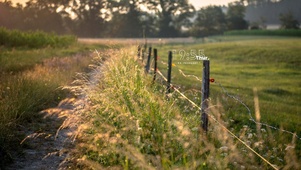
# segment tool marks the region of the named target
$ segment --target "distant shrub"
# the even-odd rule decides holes
[[[228,31],[223,34],[226,35],[251,35],[268,36],[290,36],[301,37],[301,30],[289,29],[280,29],[278,30],[240,30]]]
[[[64,47],[70,45],[75,42],[77,40],[75,36],[70,35],[60,36],[53,33],[51,33],[51,34],[40,31],[23,32],[18,30],[10,30],[0,27],[0,46],[13,47],[21,47],[36,48],[40,48],[49,46],[54,47]]]

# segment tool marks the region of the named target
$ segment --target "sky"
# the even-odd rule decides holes
[[[210,5],[226,5],[230,2],[234,2],[236,0],[189,0],[190,3],[195,6],[196,9]],[[24,3],[28,1],[29,0],[12,0],[13,3]]]
[[[189,0],[190,3],[198,10],[199,8],[211,5],[226,5],[231,2],[238,1],[236,0]]]

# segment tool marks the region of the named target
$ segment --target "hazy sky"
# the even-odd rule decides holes
[[[237,0],[189,0],[189,2],[193,5],[194,5],[197,10],[201,7],[204,7],[210,5],[226,5],[230,2],[233,2]]]
[[[206,6],[211,5],[226,5],[230,2],[236,1],[234,0],[190,0],[188,1],[194,5],[196,9],[200,9],[198,8]],[[23,3],[24,3],[28,1],[29,0],[12,0],[13,3],[18,3],[16,2]]]

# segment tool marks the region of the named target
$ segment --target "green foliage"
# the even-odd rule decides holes
[[[245,8],[244,4],[238,1],[235,2],[231,3],[230,2],[228,9],[227,16],[226,14],[227,22],[227,26],[228,30],[241,30],[246,29],[248,28],[248,24],[246,20],[244,19],[245,13],[246,8]]]
[[[223,8],[220,6],[210,6],[202,8],[198,11],[197,12],[197,17],[193,25],[190,30],[190,34],[195,37],[203,37],[221,34],[225,31],[228,30],[243,30],[248,28],[248,24],[246,20],[244,19],[245,15],[245,10],[246,8],[243,3],[237,1],[237,2],[230,3],[226,15],[223,11]]]
[[[158,17],[157,18],[153,24],[157,29],[158,30],[158,34],[154,36],[163,37],[176,37],[181,35],[181,31],[182,27],[186,27],[190,24],[189,18],[194,16],[194,9],[192,5],[188,3],[189,2],[184,0],[170,1],[152,0],[150,1],[145,1],[144,5],[148,6],[148,7],[150,11],[155,13]],[[162,10],[158,10],[159,7]]]
[[[300,30],[292,29],[287,29],[283,30],[244,30],[228,31],[223,34],[226,35],[248,35],[265,36],[286,36],[301,37],[301,32]]]
[[[10,30],[0,27],[0,46],[10,47],[19,47],[36,48],[40,48],[49,46],[52,47],[65,47],[70,45],[76,42],[77,41],[76,37],[72,36],[60,36],[53,34],[55,33],[49,34],[40,31],[30,32],[24,32],[16,30]]]
[[[225,15],[222,10],[221,7],[215,6],[211,6],[203,8],[202,8],[198,11],[196,20],[194,23],[191,34],[196,37],[202,37],[219,34],[223,33],[226,27],[226,20]]]

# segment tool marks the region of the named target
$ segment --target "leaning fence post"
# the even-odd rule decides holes
[[[201,102],[202,100],[201,107],[201,117],[202,127],[205,132],[209,131],[208,130],[208,118],[207,111],[208,107],[209,89],[209,85],[210,77],[209,79],[210,73],[209,74],[210,68],[210,61],[208,60],[204,60],[203,63],[203,68],[202,85],[202,95]]]
[[[157,67],[157,60],[158,56],[157,53],[157,49],[154,49],[154,72],[153,83],[154,83],[156,79]]]
[[[150,61],[151,55],[152,47],[149,47],[149,49],[147,61],[145,68],[145,72],[148,73],[149,73],[150,65]]]
[[[167,94],[171,93],[171,77],[172,63],[172,53],[173,52],[169,51],[168,59],[168,63],[167,78]]]

